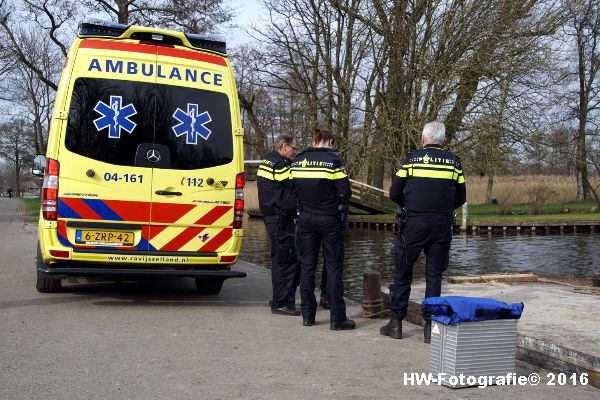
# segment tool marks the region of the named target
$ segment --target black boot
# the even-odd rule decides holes
[[[330,309],[330,307],[328,299],[326,295],[321,295],[319,305],[325,309]]]
[[[271,310],[272,314],[283,315],[293,316],[297,316],[301,315],[301,312],[296,309],[295,307],[289,306],[285,305],[287,306],[283,306],[276,308],[272,308]]]
[[[351,330],[356,328],[356,324],[355,321],[348,319],[343,320],[345,321],[337,322],[331,322],[330,325],[330,329],[333,330]]]
[[[424,343],[429,344],[431,343],[431,329],[432,325],[431,321],[426,321],[424,327]]]
[[[380,328],[380,332],[382,335],[389,336],[395,339],[402,339],[402,321],[394,317],[392,317],[388,323]]]

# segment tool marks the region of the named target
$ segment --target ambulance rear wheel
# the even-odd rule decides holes
[[[51,278],[46,277],[42,276],[38,272],[36,287],[37,291],[41,293],[56,293],[62,291],[62,286],[61,279]]]
[[[208,279],[196,278],[196,289],[198,293],[203,294],[215,295],[219,293],[222,289],[224,280],[218,279]]]
[[[38,292],[43,293],[55,293],[60,292],[62,288],[62,284],[61,279],[54,278],[50,278],[43,275],[39,272],[39,269],[48,267],[43,261],[39,244],[38,244],[36,261],[37,277],[36,288]]]

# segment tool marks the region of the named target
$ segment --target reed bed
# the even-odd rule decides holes
[[[577,193],[577,186],[575,176],[556,176],[534,175],[527,175],[525,176],[499,176],[494,179],[493,191],[493,195],[501,205],[509,205],[539,203],[548,205],[557,204],[561,204],[576,201]],[[467,177],[467,199],[470,204],[481,204],[486,203],[487,177],[480,177]],[[591,179],[591,183],[597,191],[600,190],[600,178]]]

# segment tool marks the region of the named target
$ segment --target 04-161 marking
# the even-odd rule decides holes
[[[120,175],[117,173],[112,173],[108,172],[104,174],[104,180],[107,181],[112,181],[116,182],[120,181],[124,181],[127,183],[143,183],[143,175],[139,174],[127,174],[127,173]]]

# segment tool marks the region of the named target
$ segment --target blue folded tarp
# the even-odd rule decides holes
[[[445,325],[455,325],[466,322],[502,319],[519,319],[522,313],[524,307],[523,303],[508,304],[494,299],[456,296],[445,296],[443,297],[432,297],[424,299],[422,303],[422,307],[427,307],[431,311],[432,319]]]

